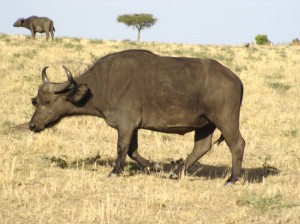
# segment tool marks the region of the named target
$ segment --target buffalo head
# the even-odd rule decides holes
[[[43,82],[40,86],[36,97],[32,99],[32,103],[36,109],[33,115],[29,124],[29,128],[31,131],[38,132],[43,130],[47,127],[55,123],[60,120],[64,116],[73,114],[76,108],[89,91],[88,87],[85,85],[78,85],[73,78],[72,74],[67,68],[63,66],[63,67],[66,72],[68,79],[67,81],[60,83],[54,83],[50,82],[47,76],[46,72],[47,66],[42,71],[42,78]]]
[[[24,22],[25,19],[24,18],[20,18],[12,25],[15,27],[21,27]]]

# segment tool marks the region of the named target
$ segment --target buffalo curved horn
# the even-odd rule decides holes
[[[68,81],[72,82],[71,83],[71,85],[73,81],[73,77],[71,73],[67,67],[63,66],[62,66],[64,69],[68,77]]]
[[[48,86],[47,88],[49,92],[57,93],[62,91],[68,88],[72,85],[74,81],[73,82],[73,77],[70,71],[64,66],[63,67],[67,74],[68,80],[64,82],[60,83],[53,83],[49,82],[49,80],[46,74],[46,69],[49,67],[45,67],[42,71],[42,76],[43,82],[49,84],[46,86]]]
[[[48,75],[47,77],[46,71],[49,66],[45,67],[44,67],[42,71],[42,78],[43,82],[49,82]]]

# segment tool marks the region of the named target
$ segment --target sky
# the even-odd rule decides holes
[[[107,40],[128,40],[135,41],[137,37],[137,30],[117,22],[117,17],[123,14],[146,13],[152,14],[158,21],[154,26],[141,32],[141,41],[152,42],[163,42],[167,43],[237,45],[254,42],[256,34],[266,34],[274,44],[282,44],[291,42],[295,38],[300,38],[300,0],[84,0],[0,0],[0,33],[9,34],[30,35],[30,31],[24,28],[14,28],[13,23],[19,18],[26,18],[33,15],[50,17],[53,21],[56,31],[54,36],[63,37],[72,37]]]

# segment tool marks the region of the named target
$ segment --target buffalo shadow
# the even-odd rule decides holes
[[[43,160],[51,163],[51,164],[63,169],[70,168],[75,168],[84,167],[84,169],[96,171],[98,166],[106,166],[113,167],[115,162],[115,158],[103,158],[99,153],[94,156],[76,160],[71,161],[64,155],[60,157],[48,156],[43,156],[42,158]],[[223,179],[230,175],[231,171],[231,167],[227,166],[217,166],[205,164],[199,163],[201,162],[196,162],[188,171],[186,175],[194,177],[200,177],[206,179]],[[265,181],[263,180],[269,176],[279,175],[280,171],[279,169],[264,162],[261,167],[251,168],[243,168],[241,172],[241,179],[250,183],[255,182],[259,183]],[[184,159],[180,159],[175,161],[172,159],[168,159],[159,163],[161,170],[160,172],[150,171],[144,168],[134,161],[129,161],[125,163],[125,172],[129,172],[129,176],[135,175],[139,173],[144,173],[148,174],[159,173],[163,178],[180,164]],[[2,134],[9,134],[19,132],[29,132],[28,123],[17,124],[19,125],[3,123],[5,127]]]
[[[229,166],[218,166],[203,164],[199,162],[196,162],[188,171],[188,175],[205,178],[206,179],[216,179],[221,178],[223,179],[230,176],[231,172],[231,167]],[[261,167],[249,168],[246,167],[241,170],[241,176],[240,180],[251,183],[260,183],[264,181],[264,179],[270,176],[278,175],[281,171],[277,168],[269,165],[263,164]]]
[[[201,162],[196,162],[188,171],[186,175],[193,177],[198,177],[206,179],[223,179],[229,176],[231,172],[231,167],[227,166],[217,166],[205,164],[199,163]],[[126,171],[130,177],[142,173],[150,175],[155,174],[153,175],[159,174],[159,176],[163,178],[167,178],[170,173],[175,169],[177,165],[181,163],[184,160],[182,159],[175,161],[171,159],[159,163],[161,170],[156,172],[144,168],[134,161],[126,161],[124,169],[126,174]],[[264,164],[260,167],[250,168],[243,168],[241,174],[241,180],[251,183],[259,183],[265,181],[263,180],[269,176],[279,175],[280,171],[278,168],[268,165],[269,164]],[[63,162],[65,168],[75,168],[82,167],[83,162],[85,168],[90,170],[97,171],[97,166],[104,167],[113,167],[115,162],[115,158],[103,158],[98,154],[91,157],[69,162]],[[54,161],[62,162],[58,159],[52,157],[52,162]]]

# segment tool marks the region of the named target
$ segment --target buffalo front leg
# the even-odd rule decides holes
[[[32,37],[34,39],[35,39],[36,33],[33,29],[29,30],[31,31]]]
[[[128,151],[128,155],[129,157],[137,162],[144,168],[156,171],[160,171],[161,168],[160,168],[159,164],[156,163],[148,160],[143,157],[139,154],[137,150],[138,148],[138,129],[135,129],[133,133],[131,143]]]
[[[192,151],[188,156],[185,161],[182,162],[171,174],[170,178],[173,179],[177,179],[181,177],[182,173],[182,172],[186,173],[188,169],[206,153],[211,149],[212,145],[212,135],[216,127],[212,124],[209,124],[199,129],[195,130],[195,134],[194,141],[195,141],[193,150]]]
[[[112,177],[120,174],[124,169],[125,162],[125,158],[128,152],[130,144],[131,144],[132,136],[134,130],[129,128],[123,127],[119,128],[118,129],[118,133],[117,152],[117,157],[114,168],[113,169],[109,175],[109,177]]]

